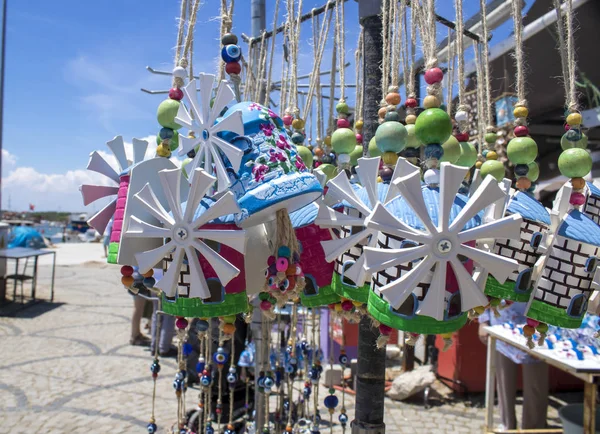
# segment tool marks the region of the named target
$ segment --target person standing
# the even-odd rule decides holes
[[[158,315],[159,305],[159,300],[153,300],[153,309],[151,323],[151,343],[150,348],[153,355],[158,344],[158,352],[161,357],[177,357],[177,350],[172,343],[175,333],[175,317],[170,315],[162,314],[164,315]],[[161,269],[154,269],[154,277],[157,281],[162,278],[163,270]],[[157,327],[159,327],[159,320],[160,322],[160,328],[157,335]]]
[[[517,430],[517,424],[515,408],[517,389],[517,382],[518,366],[522,365],[523,375],[523,406],[522,429],[542,429],[546,427],[549,381],[547,364],[536,359],[524,352],[504,342],[497,340],[496,345],[496,377],[499,405],[503,430]],[[525,311],[527,303],[513,303],[500,309],[498,318],[487,309],[479,318],[479,336],[483,344],[487,346],[487,333],[484,328],[489,325],[502,325],[510,322],[516,325],[526,323]]]
[[[110,239],[113,226],[113,218],[111,218],[108,224],[105,229],[104,234],[103,242],[104,258],[107,258],[108,254],[108,251],[110,243]]]

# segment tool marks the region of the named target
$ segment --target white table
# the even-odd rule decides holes
[[[559,352],[542,348],[529,349],[523,336],[514,334],[513,331],[500,325],[485,327],[488,335],[486,383],[486,407],[485,432],[491,434],[523,432],[536,433],[563,433],[562,429],[512,430],[499,431],[493,429],[493,424],[495,389],[495,375],[496,371],[495,362],[496,341],[500,340],[546,363],[570,374],[584,381],[584,434],[595,434],[596,395],[597,389],[597,384],[600,380],[600,362],[593,360],[567,360],[561,357]]]

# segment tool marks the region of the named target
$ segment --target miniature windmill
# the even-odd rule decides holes
[[[80,189],[83,197],[83,201],[86,206],[100,199],[115,196],[105,207],[88,220],[88,224],[102,234],[105,230],[110,220],[114,217],[113,227],[110,236],[108,263],[116,263],[126,201],[129,185],[131,167],[143,161],[148,146],[148,142],[134,138],[132,142],[133,146],[133,164],[128,161],[122,136],[118,136],[106,143],[118,162],[118,173],[97,151],[91,152],[87,169],[104,175],[116,184],[115,186],[91,185],[82,185]]]
[[[212,173],[214,164],[218,182],[217,192],[222,192],[228,188],[230,184],[227,168],[227,162],[235,173],[239,169],[243,155],[243,151],[219,137],[218,133],[227,131],[243,136],[244,130],[241,112],[236,111],[220,120],[221,113],[234,98],[235,94],[226,81],[221,81],[217,88],[215,99],[211,102],[212,91],[215,79],[215,75],[205,74],[199,74],[199,91],[196,91],[196,79],[191,80],[182,90],[190,105],[191,113],[181,104],[175,120],[193,132],[193,136],[185,136],[180,134],[179,156],[184,156],[193,151],[193,156],[188,169],[191,181],[196,168],[202,164],[206,172]],[[200,146],[197,152],[195,150],[196,146]],[[198,92],[200,93],[200,101],[197,96]]]
[[[368,271],[375,272],[394,266],[420,260],[409,272],[379,289],[380,295],[398,310],[421,281],[425,280],[433,268],[433,275],[426,295],[415,311],[418,315],[427,316],[439,321],[445,320],[448,303],[446,292],[447,276],[447,264],[451,266],[459,288],[461,311],[467,311],[475,307],[487,304],[487,299],[459,258],[463,255],[484,267],[500,281],[504,282],[517,265],[516,261],[466,245],[469,242],[520,233],[521,216],[510,216],[464,230],[465,226],[484,209],[506,195],[494,179],[485,179],[461,210],[456,214],[456,194],[468,169],[442,162],[439,197],[439,206],[436,211],[426,204],[421,189],[420,174],[416,172],[394,181],[403,199],[423,225],[425,231],[417,230],[397,218],[381,204],[377,205],[373,213],[367,220],[368,228],[418,243],[415,247],[396,249],[365,248],[365,264]],[[450,222],[451,212],[455,213],[454,219]]]
[[[182,179],[180,169],[160,171],[159,177],[171,209],[171,216],[156,199],[156,195],[151,187],[146,187],[134,196],[140,206],[162,221],[162,226],[156,226],[141,220],[132,214],[130,226],[126,236],[133,237],[163,239],[168,240],[162,246],[152,250],[138,253],[135,256],[142,274],[159,264],[167,255],[172,254],[173,258],[163,278],[156,283],[155,288],[162,290],[167,298],[175,298],[180,269],[186,256],[190,271],[190,291],[187,297],[209,299],[211,294],[199,261],[194,259],[199,255],[206,259],[224,285],[239,274],[239,270],[206,244],[205,240],[221,243],[229,246],[244,254],[246,240],[244,231],[222,231],[196,229],[220,216],[240,212],[232,193],[226,193],[206,212],[197,219],[192,218],[196,209],[206,193],[214,183],[215,178],[201,169],[196,169],[193,177],[187,202],[184,209],[179,201]]]

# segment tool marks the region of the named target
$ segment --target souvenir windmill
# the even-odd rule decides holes
[[[369,313],[385,326],[420,334],[444,334],[458,330],[466,321],[466,311],[480,305],[487,305],[487,299],[474,280],[469,270],[471,260],[483,266],[500,281],[504,281],[517,266],[517,262],[473,247],[474,241],[510,234],[517,237],[521,220],[519,216],[511,216],[481,225],[482,211],[489,205],[502,199],[505,194],[494,179],[485,179],[471,198],[456,193],[468,169],[442,162],[439,183],[421,186],[419,171],[393,181],[400,191],[400,196],[385,206],[379,203],[367,222],[367,227],[380,232],[380,244],[386,248],[365,248],[365,262],[368,272],[379,273],[373,277],[373,290],[369,296]]]

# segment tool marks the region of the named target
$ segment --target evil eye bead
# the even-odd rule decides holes
[[[288,279],[284,279],[284,280],[280,282],[279,287],[280,291],[284,292],[285,291],[289,288],[290,284],[289,280]]]
[[[242,54],[241,49],[238,45],[230,44],[223,47],[221,54],[222,60],[227,63],[232,62],[236,62],[240,60]]]
[[[214,353],[213,358],[214,362],[221,365],[225,364],[227,361],[228,357],[227,353],[225,353],[223,348],[219,347],[216,353]]]
[[[306,386],[303,390],[303,394],[305,397],[309,397],[311,393],[311,389],[307,387]]]
[[[285,368],[286,372],[289,374],[294,373],[295,369],[295,366],[291,364],[287,364]]]
[[[147,431],[149,434],[153,434],[157,432],[157,425],[154,423],[152,422],[147,425]]]
[[[339,420],[342,425],[343,425],[347,424],[348,420],[348,416],[347,415],[342,413],[342,414],[339,415]]]
[[[269,277],[267,282],[269,287],[274,287],[276,283],[275,279],[272,275],[271,277]]]
[[[236,383],[237,381],[237,375],[235,372],[233,373],[230,372],[227,376],[226,378],[228,383],[232,385]]]
[[[211,377],[208,375],[204,375],[200,378],[200,382],[202,386],[208,387],[211,383]]]
[[[347,365],[348,361],[348,359],[347,355],[343,354],[342,353],[339,357],[339,361],[341,365]]]
[[[278,272],[285,272],[287,269],[289,265],[289,263],[288,259],[283,257],[279,257],[277,260],[276,264],[276,268]]]
[[[264,382],[264,388],[269,389],[271,389],[274,385],[275,383],[273,378],[269,377],[265,377]]]

